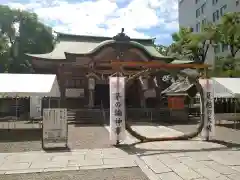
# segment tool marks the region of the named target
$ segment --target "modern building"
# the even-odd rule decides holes
[[[199,32],[201,28],[201,27],[204,23],[209,22],[218,23],[223,15],[228,12],[240,12],[240,0],[179,0],[179,23],[180,27],[188,27],[192,28],[195,32]],[[211,48],[208,54],[207,63],[214,65],[214,61],[215,57],[222,57],[226,55],[229,51],[228,50],[228,46],[220,44],[218,45],[220,46],[215,47],[215,49]]]

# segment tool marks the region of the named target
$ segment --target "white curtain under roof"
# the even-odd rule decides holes
[[[215,98],[229,98],[240,97],[240,78],[211,78],[209,81],[209,83],[213,85],[214,97]],[[200,84],[204,87],[206,84],[206,79],[199,79]]]
[[[1,98],[8,97],[29,97],[34,96],[45,97],[60,97],[60,91],[56,76],[57,75],[47,74],[16,74],[4,73],[0,73],[0,84],[1,82],[0,89],[0,96]]]

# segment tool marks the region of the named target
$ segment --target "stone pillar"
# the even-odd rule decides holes
[[[95,83],[95,79],[93,77],[89,77],[88,82],[89,97],[89,105],[88,103],[89,108],[93,108],[94,106],[94,97]]]
[[[141,107],[144,108],[146,107],[146,99],[144,93],[144,92],[148,90],[148,79],[149,78],[145,77],[140,76],[139,78],[141,86]]]

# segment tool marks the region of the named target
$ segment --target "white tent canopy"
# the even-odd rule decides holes
[[[44,96],[51,97],[60,97],[60,91],[56,76],[57,75],[49,74],[16,74],[4,73],[0,73],[0,80],[1,84],[0,89],[0,96],[1,98],[8,97],[29,97],[33,96],[46,97]]]
[[[209,81],[209,83],[213,85],[214,97],[215,98],[233,98],[240,97],[240,78],[211,78]],[[200,84],[204,87],[206,86],[206,79],[199,79]]]

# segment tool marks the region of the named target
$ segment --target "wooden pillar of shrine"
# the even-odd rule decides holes
[[[57,77],[60,89],[60,107],[64,107],[65,93],[65,88],[66,90],[65,83],[65,79],[64,66],[65,65],[61,64],[58,66],[58,72]]]

